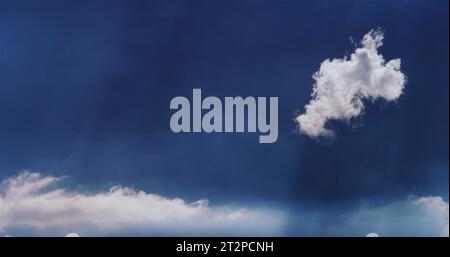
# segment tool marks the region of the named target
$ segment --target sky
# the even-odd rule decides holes
[[[449,140],[449,55],[448,0],[385,1],[309,1],[233,0],[113,1],[0,0],[0,200],[0,235],[64,235],[74,233],[81,235],[205,235],[364,236],[370,233],[386,236],[448,236]],[[170,100],[177,96],[192,97],[192,88],[201,88],[204,96],[278,97],[278,140],[271,144],[260,144],[256,133],[174,133],[170,128]],[[360,83],[368,73],[370,82]],[[321,92],[312,96],[313,89]]]

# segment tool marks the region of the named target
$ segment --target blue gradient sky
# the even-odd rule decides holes
[[[22,168],[70,178],[69,187],[83,186],[88,191],[104,190],[115,184],[125,185],[166,196],[193,200],[205,197],[217,204],[263,205],[283,209],[290,215],[289,224],[283,233],[289,235],[321,235],[329,233],[325,228],[343,214],[364,202],[378,206],[414,195],[443,197],[448,203],[449,55],[448,1],[188,1],[20,1],[0,1],[0,178],[14,177]],[[309,101],[313,83],[312,75],[326,58],[340,58],[353,52],[354,47],[349,38],[359,41],[366,32],[381,27],[386,36],[381,52],[387,60],[402,58],[402,71],[409,77],[404,94],[396,103],[375,102],[366,104],[365,114],[354,122],[357,128],[341,123],[329,123],[337,133],[336,139],[316,141],[296,133],[295,114]],[[193,88],[202,88],[204,96],[279,96],[279,138],[275,144],[259,144],[255,133],[233,134],[174,134],[169,127],[171,98],[179,95],[190,96]],[[296,214],[300,210],[309,212],[310,225],[304,226]]]

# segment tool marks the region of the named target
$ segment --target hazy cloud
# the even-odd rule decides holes
[[[10,234],[20,230],[23,235],[29,233],[33,234],[70,235],[81,234],[85,236],[102,234],[107,235],[113,234],[174,235],[276,235],[280,232],[283,222],[283,213],[266,209],[251,209],[222,206],[216,207],[210,207],[207,200],[200,200],[193,203],[188,203],[179,198],[169,199],[156,194],[151,194],[141,191],[136,191],[130,188],[118,186],[112,188],[107,192],[92,194],[86,194],[78,192],[69,192],[60,188],[55,188],[55,183],[60,179],[52,176],[42,176],[38,173],[24,172],[17,176],[2,181],[0,197],[0,232]]]
[[[365,35],[361,42],[361,46],[354,51],[349,58],[345,57],[341,59],[326,60],[321,63],[319,71],[315,72],[313,76],[315,83],[313,87],[312,99],[305,107],[305,113],[299,115],[296,119],[299,124],[300,132],[311,137],[328,136],[332,136],[334,133],[325,127],[327,120],[344,120],[348,121],[352,118],[359,116],[363,112],[365,99],[374,100],[381,98],[390,101],[396,100],[402,93],[406,82],[406,77],[400,70],[401,59],[394,59],[386,62],[378,50],[383,45],[383,32],[372,30]]]
[[[449,236],[449,204],[440,197],[412,197],[412,196],[403,201],[396,201],[384,206],[376,207],[362,207],[348,218],[345,225],[347,230],[352,231],[353,234],[360,233],[364,236],[363,231],[373,231],[372,235],[393,236]]]

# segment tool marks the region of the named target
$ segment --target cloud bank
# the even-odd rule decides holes
[[[207,200],[200,200],[193,203],[187,203],[183,200],[178,198],[171,199],[121,186],[112,187],[108,192],[103,192],[90,195],[77,192],[69,192],[60,188],[55,188],[58,178],[25,171],[18,176],[4,180],[1,185],[0,200],[0,233],[6,234],[41,235],[79,235],[84,236],[91,235],[223,235],[278,235],[282,228],[284,218],[282,213],[268,209],[253,209],[229,207],[225,206],[217,207],[210,207]]]
[[[206,199],[190,203],[178,198],[171,199],[125,187],[116,186],[105,192],[89,194],[66,190],[58,187],[59,178],[24,171],[20,175],[5,180],[1,183],[0,200],[0,235],[23,236],[66,236],[70,237],[107,235],[156,236],[213,236],[217,235],[232,236],[238,235],[247,236],[272,236],[283,235],[302,236],[306,235],[313,236],[323,235],[336,236],[449,236],[449,204],[440,197],[410,197],[404,200],[391,202],[381,206],[373,207],[363,205],[342,215],[334,213],[311,213],[300,210],[288,213],[267,208],[253,209],[224,206],[210,207]],[[290,224],[289,220],[294,220],[296,225]],[[323,223],[328,218],[332,219]]]
[[[345,225],[347,230],[351,231],[353,234],[358,233],[362,235],[368,231],[374,231],[370,234],[385,236],[440,236],[449,237],[449,204],[440,197],[412,197],[412,196],[402,201],[396,201],[384,206],[378,207],[362,207],[350,216],[348,218]]]
[[[325,127],[327,120],[343,120],[348,121],[352,118],[359,116],[362,112],[364,108],[364,99],[370,100],[383,99],[387,101],[395,101],[402,93],[406,83],[406,77],[400,70],[401,59],[394,59],[386,62],[378,50],[382,45],[384,36],[381,31],[372,30],[362,38],[361,45],[349,58],[345,57],[341,59],[326,60],[321,63],[319,71],[315,72],[313,76],[315,83],[313,87],[312,98],[310,102],[305,107],[305,113],[295,117],[299,125],[300,132],[311,137],[332,136],[333,132]]]

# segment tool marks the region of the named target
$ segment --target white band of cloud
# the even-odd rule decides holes
[[[89,195],[76,192],[68,192],[58,188],[54,189],[54,184],[60,179],[49,176],[43,177],[38,173],[23,172],[18,176],[4,180],[1,186],[2,190],[0,194],[0,232],[5,234],[20,231],[24,234],[35,233],[39,235],[73,235],[80,234],[84,236],[91,235],[129,234],[138,235],[269,235],[276,235],[280,233],[283,223],[283,214],[277,211],[262,209],[253,209],[224,207],[208,207],[208,200],[201,200],[190,204],[178,198],[170,199],[157,195],[118,186],[111,188],[109,192],[105,192]]]
[[[289,215],[285,212],[268,209],[253,209],[229,207],[209,207],[205,199],[190,204],[178,198],[170,199],[157,195],[134,190],[124,187],[114,187],[109,191],[89,195],[77,192],[71,192],[55,187],[59,178],[48,176],[42,176],[38,173],[23,172],[19,176],[6,179],[1,183],[0,200],[0,235],[57,235],[61,236],[130,235],[199,235],[203,236],[214,235],[223,235],[274,236],[286,233],[288,219],[302,222],[304,227],[295,232],[295,236],[307,234],[318,235],[319,231],[307,232],[308,225],[321,226],[316,216],[309,220],[308,213],[296,212]],[[410,197],[405,200],[392,202],[376,207],[361,206],[341,218],[337,218],[328,226],[324,227],[321,231],[330,236],[343,235],[362,235],[375,236],[449,236],[449,205],[440,197],[430,196],[428,197]]]
[[[299,124],[300,132],[311,137],[328,136],[332,136],[334,133],[325,127],[327,120],[349,120],[360,115],[364,108],[364,99],[374,100],[380,98],[390,101],[396,100],[402,94],[406,81],[405,75],[400,70],[401,59],[393,59],[386,63],[382,55],[378,52],[378,48],[382,46],[383,42],[383,32],[372,30],[365,35],[361,42],[361,47],[356,49],[349,58],[345,57],[341,59],[326,60],[321,63],[320,68],[313,76],[315,83],[313,88],[312,99],[305,107],[305,113],[298,116],[296,119]]]

